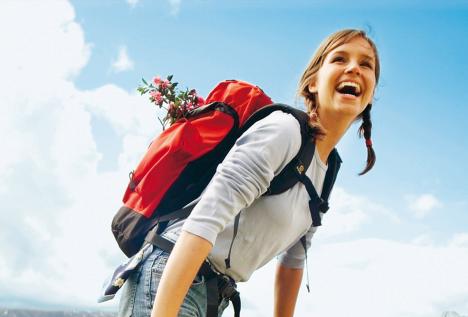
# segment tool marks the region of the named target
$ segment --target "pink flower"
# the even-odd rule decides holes
[[[164,127],[168,122],[171,124],[181,118],[186,116],[189,111],[192,111],[206,103],[205,99],[198,96],[196,89],[188,89],[184,91],[177,90],[177,83],[171,83],[172,75],[168,76],[166,79],[162,78],[158,75],[153,78],[151,83],[149,84],[143,79],[144,85],[138,87],[138,90],[142,95],[148,93],[150,96],[150,101],[160,108],[166,103],[168,104],[166,117],[161,122]]]
[[[155,76],[157,77],[154,77],[153,81],[156,86],[160,85],[161,84],[161,80],[159,76]]]
[[[152,96],[155,100],[156,99],[160,98],[162,94],[160,93],[162,92],[156,91],[152,90],[154,91],[150,91],[151,98]]]
[[[167,79],[163,81],[160,83],[161,88],[164,88],[162,89],[170,87],[170,83]]]
[[[150,94],[154,101],[155,102],[159,104],[161,104],[163,100],[163,98],[161,92],[157,91],[151,91]]]

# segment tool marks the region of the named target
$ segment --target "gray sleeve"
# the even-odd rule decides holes
[[[289,268],[295,268],[299,269],[304,267],[305,251],[302,242],[299,240],[292,246],[287,250],[278,256],[278,259],[281,264],[282,265]],[[307,251],[310,248],[312,236],[313,236],[317,229],[317,227],[311,226],[306,234],[306,247]]]
[[[251,205],[254,200],[266,192],[271,180],[287,165],[298,152],[301,144],[301,138],[299,122],[291,115],[280,111],[276,111],[265,118],[257,122],[241,136],[218,168],[213,178],[203,193],[201,199],[185,222],[183,229],[184,230],[204,238],[214,245],[217,236],[234,218],[241,210]]]

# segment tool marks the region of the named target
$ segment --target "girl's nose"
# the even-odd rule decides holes
[[[346,73],[352,73],[358,75],[360,75],[361,71],[360,70],[359,64],[355,62],[350,62],[347,66],[345,72]]]

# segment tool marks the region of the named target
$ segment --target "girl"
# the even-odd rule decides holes
[[[305,234],[307,248],[314,231],[308,205],[308,193],[300,182],[284,193],[272,196],[262,196],[271,181],[299,151],[301,140],[299,122],[291,115],[277,110],[255,124],[240,137],[223,162],[188,218],[169,225],[161,236],[177,243],[170,254],[155,246],[147,249],[148,255],[137,272],[130,276],[124,288],[120,306],[119,316],[171,317],[180,316],[207,316],[207,286],[203,277],[198,277],[197,272],[206,259],[217,272],[228,276],[237,282],[248,280],[252,273],[275,257],[279,257],[276,273],[274,316],[293,316],[297,295],[302,278],[305,254],[300,238]],[[376,161],[372,147],[370,114],[374,92],[379,76],[379,61],[376,46],[362,30],[342,30],[331,35],[321,44],[307,67],[299,83],[299,95],[304,98],[312,125],[320,129],[322,134],[315,139],[315,155],[306,173],[312,181],[317,192],[321,193],[329,155],[344,134],[355,120],[363,119],[358,132],[364,135],[368,152],[367,165],[361,175],[370,170]],[[230,268],[224,261],[229,251],[233,235],[234,217],[241,212],[236,239],[232,247]],[[228,303],[224,298],[219,304],[218,311],[220,316]]]

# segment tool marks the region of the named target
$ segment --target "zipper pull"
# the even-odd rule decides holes
[[[131,190],[134,191],[136,187],[136,184],[134,180],[134,170],[132,170],[129,174],[129,185],[128,185]]]

